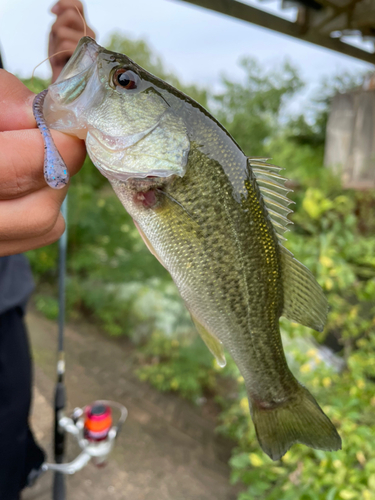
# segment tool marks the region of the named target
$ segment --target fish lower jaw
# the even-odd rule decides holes
[[[160,171],[142,172],[128,172],[123,170],[119,168],[109,167],[105,165],[90,154],[90,157],[95,165],[101,173],[104,176],[110,180],[116,180],[129,183],[130,182],[146,182],[148,187],[150,185],[149,180],[160,179],[161,181],[158,185],[163,185],[169,182],[170,179],[177,176],[171,172]],[[142,191],[143,187],[138,189]]]
[[[155,153],[151,152],[145,153],[134,148],[138,147],[137,143],[140,139],[138,133],[133,136],[125,137],[119,143],[119,138],[111,138],[116,145],[110,143],[110,136],[106,136],[98,130],[89,129],[87,133],[86,142],[87,151],[94,164],[104,176],[111,180],[117,180],[125,182],[129,179],[162,178],[169,178],[176,175],[181,177],[185,174],[187,158],[187,153],[175,156],[171,155],[169,150],[163,150]],[[137,135],[137,141],[134,139]],[[143,135],[147,135],[145,131]]]
[[[88,134],[90,138],[96,142],[103,148],[112,153],[121,152],[130,147],[134,146],[157,128],[160,122],[157,122],[147,129],[136,133],[120,136],[116,136],[109,134],[107,134],[96,128],[95,127],[89,126]]]
[[[91,148],[87,147],[87,151],[92,161],[101,174],[110,180],[116,180],[124,182],[127,182],[131,180],[137,181],[141,181],[147,179],[161,179],[165,180],[170,178],[175,177],[175,173],[163,170],[159,170],[144,172],[134,172],[125,170],[126,167],[121,163],[117,165],[112,163],[109,167],[106,163],[95,154]]]

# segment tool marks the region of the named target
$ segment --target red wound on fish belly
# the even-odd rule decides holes
[[[141,202],[145,208],[151,208],[156,205],[157,201],[156,195],[154,190],[149,190],[145,192],[138,192],[135,196],[135,198],[137,202]]]

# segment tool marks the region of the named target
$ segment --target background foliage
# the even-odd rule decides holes
[[[325,130],[330,98],[336,93],[357,85],[363,76],[341,75],[324,82],[309,106],[298,116],[288,116],[288,106],[303,85],[296,69],[289,62],[270,69],[250,57],[240,62],[244,72],[243,81],[235,81],[223,76],[221,92],[214,95],[207,89],[183,85],[142,40],[129,40],[115,33],[107,47],[125,53],[147,69],[184,91],[210,109],[249,155],[272,157],[274,163],[284,166],[294,188],[294,227],[286,246],[316,275],[328,298],[331,309],[325,331],[321,334],[282,320],[283,337],[289,362],[297,378],[307,385],[338,428],[343,440],[343,451],[328,453],[296,445],[279,462],[274,463],[260,451],[249,415],[243,380],[230,358],[225,369],[220,370],[195,332],[188,315],[168,274],[146,249],[129,217],[103,178],[88,159],[80,173],[72,181],[69,198],[68,314],[72,317],[82,316],[100,325],[110,335],[128,335],[139,347],[139,377],[155,385],[158,389],[177,391],[197,404],[203,404],[208,399],[215,401],[219,412],[219,431],[233,438],[237,444],[230,461],[233,482],[241,482],[244,487],[239,500],[342,500],[375,498],[375,400],[374,391],[375,369],[374,303],[375,289],[375,202],[373,194],[341,190],[340,183],[322,166]],[[49,317],[56,317],[56,245],[28,252],[38,284],[36,306]],[[47,84],[35,79],[32,90],[38,91]],[[324,344],[333,348],[336,355],[324,348]]]

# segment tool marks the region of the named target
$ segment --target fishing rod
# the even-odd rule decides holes
[[[65,302],[66,288],[65,284],[67,247],[67,196],[61,206],[61,211],[66,223],[66,228],[59,241],[58,283],[59,293],[58,340],[57,353],[57,377],[54,395],[54,457],[55,463],[45,463],[41,466],[43,471],[53,470],[54,474],[52,496],[52,500],[66,500],[66,490],[65,475],[74,473],[80,470],[92,460],[97,467],[103,465],[114,446],[115,441],[128,414],[127,409],[122,405],[113,401],[101,400],[95,402],[82,408],[76,408],[70,417],[66,416],[64,412],[66,405],[66,390],[64,381],[65,369],[64,335],[65,319]],[[82,451],[74,460],[68,463],[64,462],[66,433],[75,437]],[[117,423],[113,425],[113,409],[119,413]]]
[[[59,314],[58,319],[58,336],[57,359],[57,378],[54,396],[54,458],[57,465],[63,463],[65,447],[65,433],[59,424],[60,416],[66,405],[66,391],[64,382],[65,370],[64,336],[65,316],[65,285],[66,267],[67,245],[68,210],[67,203],[68,199],[66,195],[61,208],[61,212],[65,221],[65,229],[63,234],[59,240],[58,285]],[[53,487],[53,500],[65,500],[66,496],[66,487],[64,475],[60,472],[56,471],[54,474]]]

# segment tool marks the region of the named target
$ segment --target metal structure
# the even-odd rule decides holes
[[[296,8],[296,20],[292,22],[236,0],[182,0],[182,1],[233,17],[301,40],[315,44],[370,63],[375,64],[375,53],[374,49],[375,37],[375,0],[279,0],[282,9]],[[366,50],[369,44],[372,48],[372,52]],[[356,46],[346,42],[353,41]]]

